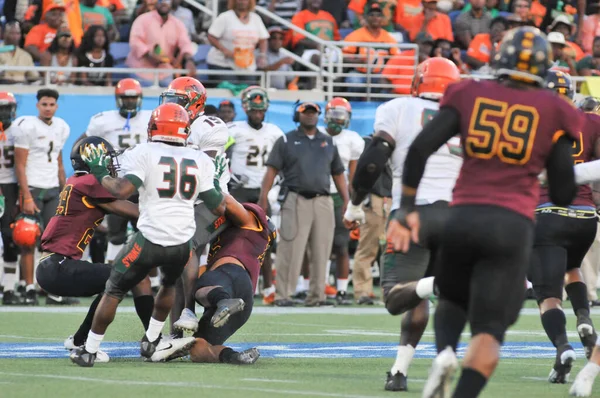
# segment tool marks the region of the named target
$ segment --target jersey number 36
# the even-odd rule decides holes
[[[173,198],[178,192],[183,199],[188,200],[192,199],[195,191],[197,182],[195,177],[193,174],[189,174],[189,169],[199,168],[194,160],[185,158],[181,160],[180,164],[172,157],[163,156],[160,160],[159,164],[169,166],[169,170],[163,173],[163,181],[168,183],[168,188],[157,188],[159,197],[162,198]]]

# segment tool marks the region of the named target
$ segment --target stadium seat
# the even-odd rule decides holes
[[[206,59],[208,53],[212,46],[210,45],[199,45],[196,53],[194,56],[194,61],[197,65],[204,62]]]
[[[507,18],[511,15],[512,15],[512,13],[507,11],[499,11],[498,16],[502,17]]]
[[[339,30],[341,37],[342,40],[347,36],[355,30],[351,28],[345,28],[343,29],[339,29]]]
[[[453,25],[456,19],[461,13],[461,11],[459,10],[454,10],[456,11],[451,11],[448,15],[450,19]]]
[[[110,44],[110,52],[114,59],[114,63],[117,64],[125,60],[127,56],[130,51],[129,43],[121,42],[114,42]]]

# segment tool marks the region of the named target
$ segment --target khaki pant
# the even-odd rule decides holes
[[[310,284],[306,304],[312,304],[325,300],[325,278],[326,266],[332,250],[334,226],[335,228],[333,200],[330,196],[324,196],[308,199],[290,191],[281,208],[281,226],[279,232],[280,240],[277,245],[276,258],[276,300],[283,299],[289,299],[295,293],[297,281],[300,274],[303,260],[306,252],[310,251]]]
[[[597,286],[600,264],[600,227],[599,225],[595,240],[582,263],[581,269],[584,281],[587,286],[589,300],[598,300],[597,291]]]
[[[391,205],[391,198],[383,198],[375,195],[371,195],[371,203],[369,207],[363,206],[366,218],[366,223],[360,226],[360,236],[358,246],[354,258],[352,279],[354,290],[354,297],[357,299],[363,296],[370,296],[373,292],[373,280],[371,270],[371,265],[378,253],[380,237],[385,233],[386,218],[389,213]]]

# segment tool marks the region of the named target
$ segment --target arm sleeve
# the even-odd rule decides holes
[[[281,136],[275,143],[270,153],[266,163],[267,166],[270,166],[278,170],[282,170],[284,166],[285,150],[285,136]]]
[[[224,13],[218,16],[213,22],[210,27],[208,31],[208,34],[220,39],[223,35],[224,34],[226,21],[225,22],[226,14]]]
[[[266,27],[262,20],[257,14],[253,14],[256,19],[256,23],[255,23],[258,29],[259,33],[259,39],[269,39],[270,35],[268,32]]]
[[[38,26],[34,26],[25,37],[24,48],[31,45],[35,46],[39,46],[40,40],[40,29],[38,29]]]
[[[576,195],[577,189],[575,181],[575,173],[573,165],[572,152],[573,140],[564,134],[556,141],[548,158],[546,164],[549,188],[549,195],[552,202],[559,206],[566,206],[570,204]]]
[[[334,145],[334,151],[333,158],[331,164],[331,175],[334,176],[341,174],[345,172],[345,168],[343,163],[341,160],[337,146]]]
[[[147,43],[147,38],[145,32],[144,22],[144,18],[143,14],[136,18],[131,27],[130,40],[129,39],[131,53],[137,58],[141,58],[153,49],[151,43]]]
[[[200,193],[208,191],[215,188],[214,182],[215,174],[215,167],[213,162],[211,158],[207,155],[202,152],[198,152],[199,160],[198,159],[199,168],[197,169],[198,173],[197,175],[199,187],[198,188]]]
[[[17,124],[21,129],[21,134],[15,137],[15,145],[14,143],[15,148],[28,149],[30,148],[33,142],[32,141],[31,132],[27,125],[26,119],[17,120],[15,122],[16,126]]]
[[[146,157],[143,151],[141,151],[139,146],[138,146],[124,152],[121,159],[121,167],[125,178],[136,180],[143,184],[145,179],[145,170],[149,168]]]
[[[196,124],[196,129],[192,143],[198,146],[203,151],[217,151],[220,153],[224,151],[224,148],[229,139],[229,130],[226,124],[220,119],[216,117],[212,117],[206,118],[199,125],[196,123],[192,124],[192,130]]]
[[[291,21],[292,24],[302,29],[305,29],[305,23],[306,23],[304,19],[305,13],[303,12],[302,12],[295,14]],[[295,31],[292,31],[292,47],[295,47],[299,42],[305,38],[305,36]]]
[[[398,126],[398,122],[401,118],[401,112],[402,108],[401,106],[397,107],[392,111],[391,101],[379,106],[376,111],[375,117],[374,128],[374,133],[377,133],[378,131],[382,131],[395,138],[395,133],[399,130]]]
[[[405,162],[402,183],[411,188],[418,188],[419,184],[424,172],[427,160],[432,153],[436,151],[445,143],[458,133],[460,126],[460,118],[459,114],[456,110],[448,108],[444,108],[435,116],[433,120],[426,124],[422,131],[413,142],[409,149]]]

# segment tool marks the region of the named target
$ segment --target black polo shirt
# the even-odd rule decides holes
[[[282,172],[284,177],[283,185],[295,192],[307,194],[329,195],[331,175],[338,175],[344,172],[345,168],[340,158],[337,148],[334,144],[332,138],[328,135],[318,132],[312,138],[297,130],[293,130],[277,140],[270,154],[266,164]]]

